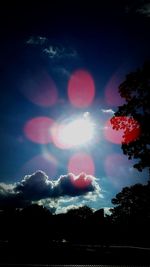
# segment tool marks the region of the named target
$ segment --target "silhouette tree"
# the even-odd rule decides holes
[[[14,233],[15,235],[15,239],[18,239],[20,243],[21,242],[31,245],[34,243],[37,247],[40,243],[41,242],[46,245],[50,237],[49,234],[50,224],[52,216],[52,214],[49,210],[42,206],[36,204],[32,204],[24,208],[19,212],[15,222],[15,229]]]
[[[113,128],[117,130],[124,129],[124,134],[122,142],[122,146],[123,152],[127,155],[129,159],[139,159],[139,161],[133,166],[140,171],[147,167],[150,171],[150,134],[149,130],[150,112],[150,61],[144,64],[143,68],[138,69],[134,72],[132,72],[126,76],[126,80],[119,86],[119,92],[121,96],[126,101],[124,105],[120,106],[111,121]]]
[[[86,206],[84,206],[77,208],[73,208],[69,210],[68,210],[67,214],[70,216],[78,217],[84,219],[85,219],[93,214],[93,210],[89,207],[85,205]]]
[[[89,228],[88,219],[93,215],[93,211],[90,207],[86,206],[81,206],[83,207],[76,207],[69,210],[68,211],[65,215],[66,221],[67,226],[68,238],[71,242],[79,243],[88,242],[90,234],[89,233]]]
[[[136,184],[132,186],[123,188],[121,192],[117,194],[115,198],[112,199],[112,203],[117,206],[115,208],[111,210],[112,214],[111,216],[114,222],[115,221],[126,223],[146,223],[146,224],[150,222],[150,204],[149,206],[150,200],[150,183],[149,181],[147,185],[137,184]]]
[[[29,205],[22,210],[22,214],[23,214],[27,216],[34,217],[36,216],[44,218],[52,215],[51,211],[44,207],[40,205],[36,204],[33,204]]]

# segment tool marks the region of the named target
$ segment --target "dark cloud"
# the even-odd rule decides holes
[[[26,175],[22,181],[17,183],[14,188],[14,190],[15,192],[23,195],[25,199],[27,199],[31,201],[39,200],[44,198],[51,197],[53,189],[53,182],[49,180],[48,176],[43,172],[42,171],[38,171],[30,175]]]
[[[60,176],[57,180],[50,180],[46,174],[42,171],[38,171],[30,175],[26,175],[20,182],[9,185],[2,183],[0,185],[0,206],[8,206],[10,205],[16,207],[20,207],[24,206],[33,202],[38,202],[45,199],[50,202],[51,200],[60,198],[68,196],[71,197],[84,196],[90,194],[95,195],[99,194],[100,189],[95,177],[84,174],[86,173],[82,173],[76,177],[74,174],[69,174]]]
[[[30,201],[26,199],[24,199],[23,195],[19,193],[15,193],[13,188],[10,189],[8,184],[8,188],[6,184],[0,184],[0,208],[7,207],[23,207],[31,203],[30,202]]]
[[[150,17],[150,1],[148,0],[135,0],[137,1],[133,0],[135,1],[130,1],[125,7],[125,12],[128,14],[132,14],[132,15],[137,13],[146,17]]]
[[[84,173],[79,174],[81,175],[76,176],[73,174],[71,173],[66,175],[60,176],[60,177],[57,181],[53,189],[53,195],[54,197],[65,196],[69,195],[70,196],[78,196],[83,195],[89,192],[93,192],[97,190],[97,183],[95,182],[95,178],[92,176],[87,175]],[[87,182],[88,181],[90,182]]]
[[[135,11],[138,13],[144,15],[147,17],[150,17],[150,3],[148,3],[143,5]]]

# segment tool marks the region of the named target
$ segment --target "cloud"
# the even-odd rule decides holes
[[[58,214],[61,213],[67,213],[69,210],[76,209],[80,208],[84,206],[83,204],[73,205],[74,204],[70,205],[69,205],[65,207],[60,207],[58,208],[56,213]],[[96,209],[92,209],[93,211]]]
[[[90,192],[97,192],[97,184],[95,180],[95,177],[88,175],[87,175],[84,173],[82,173],[77,176],[71,173],[69,173],[69,174],[61,176],[60,177],[56,182],[54,187],[53,190],[53,197],[68,196],[74,196],[72,197],[83,195]]]
[[[133,14],[137,13],[146,17],[150,17],[150,3],[148,0],[147,3],[143,0],[135,0],[137,1],[132,1],[132,2],[125,6],[125,13],[129,14]]]
[[[53,71],[57,74],[62,75],[60,76],[65,77],[69,78],[70,76],[70,71],[65,67],[57,66],[53,68]]]
[[[31,36],[26,42],[27,44],[34,45],[42,45],[46,43],[47,39],[46,37],[36,36],[37,37]]]
[[[15,192],[23,195],[25,199],[27,199],[31,201],[39,200],[51,196],[51,192],[53,191],[53,184],[49,179],[47,175],[42,171],[38,171],[30,175],[26,175],[21,182],[16,183],[14,190]]]
[[[137,9],[136,12],[140,14],[147,16],[145,17],[150,17],[150,3],[148,3],[144,5]]]
[[[54,46],[49,46],[49,47],[44,49],[43,52],[49,56],[50,58],[59,57],[59,50],[58,49],[53,47]]]
[[[6,206],[9,207],[23,207],[31,203],[29,201],[24,199],[22,195],[23,194],[19,194],[14,191],[14,187],[16,187],[14,186],[10,189],[8,184],[8,186],[4,184],[0,184],[0,208],[2,208]]]
[[[26,44],[34,46],[39,46],[41,47],[41,51],[51,59],[64,59],[68,58],[68,59],[72,58],[76,58],[78,55],[77,51],[74,49],[70,47],[66,47],[62,45],[58,44],[53,43],[55,42],[50,42],[46,37],[36,36],[31,36],[26,42]]]
[[[47,42],[47,38],[46,37],[38,36],[34,37],[36,36],[31,36],[26,42],[27,44],[32,45],[42,45],[46,43]]]
[[[111,211],[112,207],[104,207],[104,214],[107,215],[111,215]]]
[[[0,192],[2,189],[3,192],[8,191],[6,192],[11,192],[13,190],[14,186],[15,185],[11,184],[0,183]]]
[[[2,183],[0,185],[0,206],[8,206],[10,205],[16,207],[22,207],[32,203],[40,203],[46,206],[50,206],[53,202],[53,206],[57,206],[57,201],[63,197],[69,197],[74,198],[80,196],[85,196],[89,194],[92,196],[99,196],[100,188],[95,177],[82,173],[77,176],[71,173],[64,175],[60,176],[57,180],[50,180],[46,174],[42,171],[37,171],[31,175],[27,175],[19,182],[9,185]]]
[[[115,112],[111,109],[101,109],[102,112],[105,113],[114,115]]]
[[[73,48],[68,48],[61,46],[53,45],[49,45],[49,46],[43,49],[43,53],[45,53],[49,58],[54,59],[72,58],[76,57],[77,55],[77,54],[76,50],[72,49]]]

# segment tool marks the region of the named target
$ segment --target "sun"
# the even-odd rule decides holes
[[[81,118],[77,118],[67,124],[61,129],[60,138],[61,143],[67,146],[74,147],[79,146],[90,143],[94,137],[95,129],[93,121],[89,118],[88,113],[84,113],[84,114]]]

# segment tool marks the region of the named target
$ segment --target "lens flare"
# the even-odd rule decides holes
[[[89,118],[89,113],[87,112],[82,115],[84,116],[74,119],[70,120],[68,123],[56,124],[52,131],[53,141],[54,144],[59,148],[66,149],[84,145],[89,144],[93,139],[95,135],[95,125],[93,121]]]
[[[114,153],[107,156],[104,162],[104,167],[107,178],[111,183],[113,186],[119,189],[123,188],[121,187],[130,186],[131,184],[140,183],[141,181],[141,177],[140,172],[139,172],[134,168],[133,167],[133,162],[128,160],[128,158],[124,155],[118,153]]]
[[[72,105],[78,108],[83,108],[87,107],[91,105],[94,99],[95,93],[95,85],[92,77],[90,73],[84,70],[77,70],[72,74],[68,84],[68,96],[70,101]]]
[[[106,86],[105,91],[105,98],[106,104],[112,107],[113,106],[119,106],[123,105],[125,101],[124,100],[120,95],[118,90],[119,86],[122,82],[124,78],[124,77],[123,73],[124,74],[121,70],[119,71],[118,71],[111,77]]]
[[[95,171],[95,167],[94,162],[92,158],[89,154],[85,153],[75,153],[70,159],[68,165],[68,172],[70,173],[74,173],[75,175],[79,175],[81,173],[86,173],[88,175],[94,175]],[[82,178],[83,180],[83,177]]]
[[[51,142],[52,140],[51,133],[51,129],[54,123],[54,120],[50,118],[42,116],[41,117],[37,117],[33,118],[26,122],[26,123],[24,126],[24,133],[27,138],[31,141],[40,144],[47,144]]]
[[[136,120],[131,117],[123,116],[114,116],[114,117],[108,120],[105,125],[104,130],[104,135],[107,140],[113,143],[118,144],[127,144],[136,140],[137,140],[140,135],[141,132],[140,125]]]
[[[41,170],[43,171],[51,178],[55,177],[57,173],[57,168],[58,166],[57,161],[53,155],[49,153],[49,155],[48,156],[44,154],[45,155],[37,155],[32,158],[27,162],[24,164],[21,171],[22,171],[22,174],[26,175],[28,172],[28,174],[38,171],[36,170]]]
[[[93,176],[89,175],[87,175],[83,172],[78,175],[77,176],[71,173],[70,176],[72,184],[77,188],[81,188],[84,189],[88,187],[92,184],[93,178]]]
[[[56,122],[53,126],[51,130],[52,140],[53,143],[57,148],[62,149],[68,149],[72,147],[72,146],[63,142],[62,141],[62,137],[61,139],[62,132],[65,126],[66,125],[60,124]]]
[[[25,81],[20,90],[21,90],[22,94],[30,101],[33,103],[42,107],[48,107],[52,106],[56,104],[58,100],[58,91],[56,87],[55,83],[51,77],[45,71],[41,71],[36,73],[34,73],[31,77],[27,77],[26,76]]]
[[[66,144],[69,145],[74,146],[78,146],[84,144],[85,144],[91,141],[94,135],[94,128],[93,124],[90,120],[82,118],[74,121],[65,126],[62,130],[61,137],[61,141]]]

